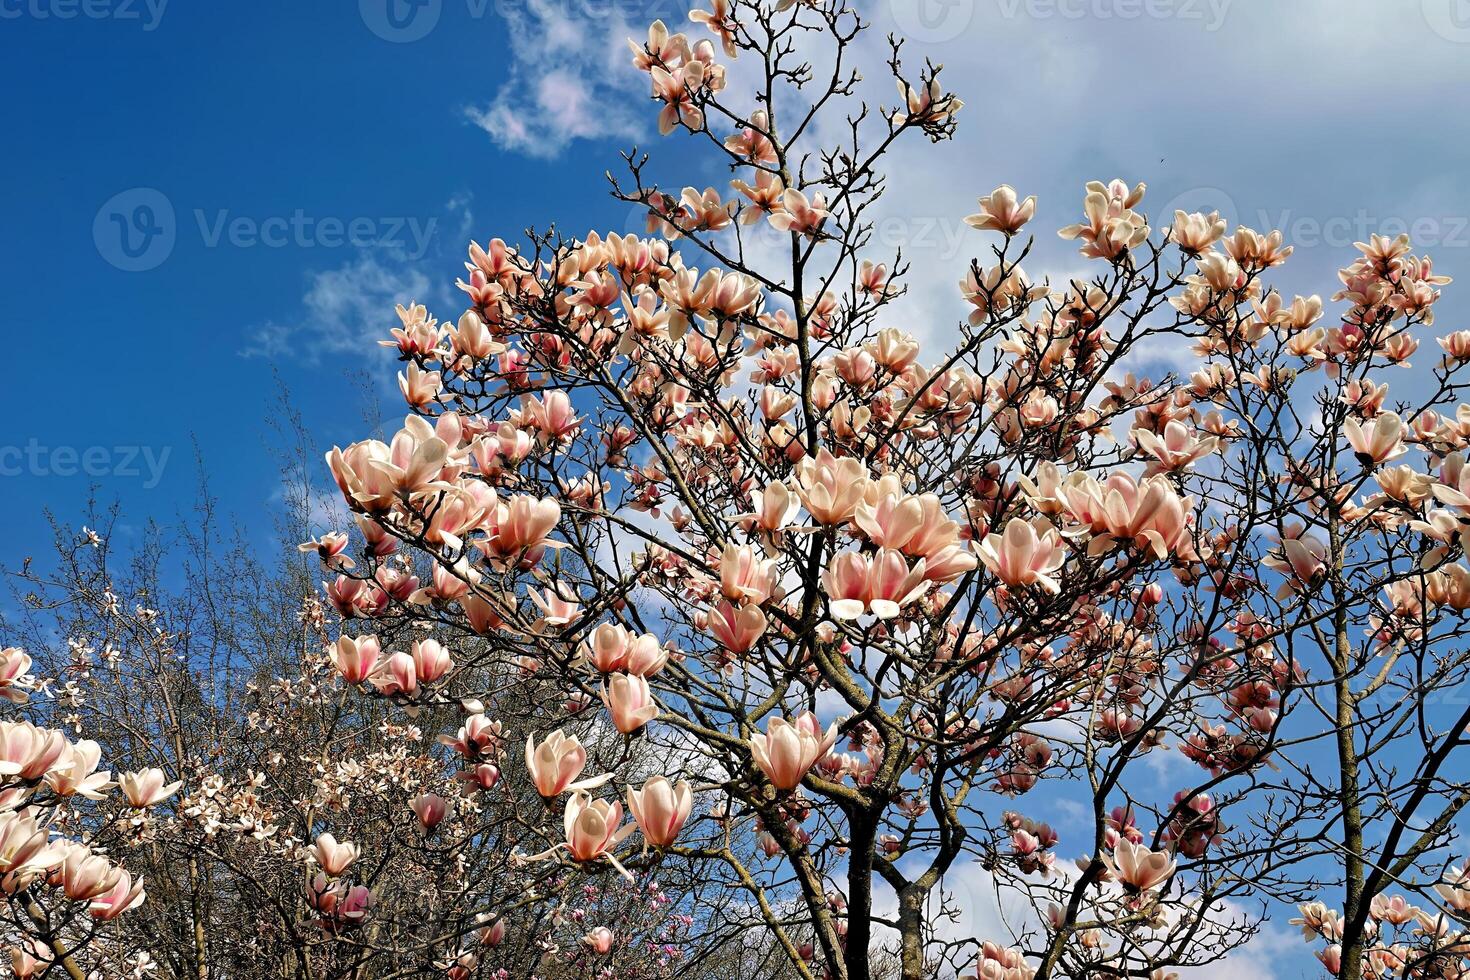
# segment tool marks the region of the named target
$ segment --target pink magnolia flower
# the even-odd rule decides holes
[[[425,541],[445,546],[456,551],[462,547],[464,536],[479,527],[486,515],[494,509],[498,501],[495,491],[484,482],[471,481],[449,487],[440,495],[424,534]]]
[[[343,570],[355,568],[355,562],[343,552],[350,542],[348,535],[340,532],[324,533],[320,538],[307,541],[298,545],[298,551],[305,553],[316,553],[325,567],[331,570]]]
[[[60,796],[81,796],[88,799],[99,800],[104,798],[106,790],[113,786],[110,772],[95,772],[100,760],[101,748],[95,741],[82,740],[68,746],[56,765],[45,776],[46,784]]]
[[[1278,591],[1278,597],[1283,598],[1292,591],[1317,586],[1326,570],[1327,549],[1325,544],[1314,535],[1301,534],[1282,540],[1280,552],[1266,555],[1262,562],[1268,567],[1290,578]]]
[[[1103,860],[1115,879],[1128,886],[1139,891],[1148,891],[1166,882],[1174,873],[1176,861],[1168,851],[1154,851],[1140,844],[1136,844],[1124,837],[1120,837],[1111,856],[1104,856]]]
[[[331,833],[324,833],[315,840],[311,853],[318,864],[327,875],[334,877],[340,876],[359,856],[359,848],[353,843],[339,843]]]
[[[165,785],[166,776],[163,770],[156,768],[147,768],[139,771],[124,773],[119,779],[119,787],[130,806],[141,809],[155,805],[177,792],[182,786],[182,780]]]
[[[111,921],[125,912],[142,904],[146,898],[142,878],[135,882],[125,869],[117,868],[115,883],[109,888],[91,897],[88,907],[88,911],[92,918],[101,921]]]
[[[604,673],[626,672],[646,677],[656,674],[666,664],[669,654],[652,634],[644,634],[634,637],[621,625],[604,623],[595,628],[582,646],[582,653],[595,670]]]
[[[417,817],[423,830],[431,830],[449,816],[451,811],[451,804],[445,799],[434,793],[426,793],[415,798],[410,805]]]
[[[839,525],[851,519],[863,497],[868,484],[868,471],[860,460],[850,457],[836,458],[824,447],[815,458],[808,457],[801,460],[795,467],[795,491],[807,510],[818,523],[826,525]]]
[[[1020,949],[1002,947],[995,943],[987,941],[982,944],[980,955],[975,965],[975,980],[1032,980],[1036,971],[1028,965]]]
[[[575,736],[566,736],[563,730],[557,728],[538,746],[533,738],[528,738],[525,754],[525,760],[528,773],[540,796],[551,799],[568,790],[578,791],[597,787],[612,779],[612,773],[585,780],[577,780],[587,762],[587,752]]]
[[[400,651],[388,657],[369,678],[372,684],[382,693],[389,696],[398,695],[412,696],[417,690],[418,682],[417,665],[411,655]]]
[[[477,935],[481,944],[492,948],[498,946],[503,942],[506,932],[505,919],[498,919],[491,925],[482,927],[478,930]]]
[[[42,778],[62,757],[68,746],[65,736],[59,731],[38,728],[29,722],[2,721],[0,725],[0,776],[19,776],[22,780],[33,781]]]
[[[461,774],[461,778],[465,780],[468,784],[478,790],[487,791],[492,789],[498,784],[501,774],[499,767],[488,763],[481,763],[476,765],[471,769]]]
[[[660,709],[654,701],[646,677],[624,673],[618,673],[610,676],[600,689],[600,695],[612,718],[615,727],[624,734],[636,732],[659,715]]]
[[[624,870],[612,858],[611,851],[636,828],[633,824],[623,825],[623,810],[620,802],[594,801],[588,793],[578,789],[567,801],[564,817],[565,847],[574,859],[580,862],[593,861],[605,856],[611,859],[620,870]]]
[[[979,199],[980,213],[968,216],[964,220],[967,225],[982,231],[998,231],[1007,236],[1013,235],[1034,216],[1037,198],[1033,195],[1020,202],[1016,193],[1010,185],[1002,184],[988,195]]]
[[[944,514],[939,496],[930,492],[916,497],[887,492],[875,501],[865,499],[854,511],[853,523],[874,544],[882,548],[896,549],[915,557],[932,557],[958,542],[959,525]]]
[[[1030,522],[1016,516],[1008,522],[1002,535],[987,534],[976,547],[979,559],[988,570],[1008,586],[1038,586],[1051,593],[1060,592],[1060,586],[1055,575],[1065,563],[1066,551],[1055,529],[1047,524],[1040,535]]]
[[[369,889],[363,886],[347,886],[345,882],[330,882],[325,875],[318,874],[307,889],[307,898],[312,907],[321,913],[320,926],[329,932],[335,933],[359,924],[365,919],[373,904],[373,897]]]
[[[693,801],[692,790],[687,780],[674,784],[662,775],[649,778],[639,790],[627,789],[628,808],[648,844],[657,847],[666,847],[672,844],[690,816]]]
[[[1441,897],[1449,907],[1459,913],[1470,912],[1470,863],[1460,867],[1451,867],[1446,870],[1441,879],[1434,887]]]
[[[58,873],[61,887],[68,898],[74,901],[88,901],[111,890],[120,881],[120,871],[104,856],[92,853],[84,846],[76,845],[68,853],[62,863]]]
[[[781,716],[771,716],[765,733],[753,733],[750,739],[751,753],[756,765],[778,790],[791,790],[798,786],[817,761],[828,753],[837,740],[838,730],[835,722],[823,734],[814,715],[807,711],[792,722]]]
[[[447,332],[452,348],[457,353],[478,360],[496,355],[505,351],[505,345],[495,340],[479,313],[473,310],[467,310],[460,318],[456,327],[449,327]]]
[[[660,644],[653,634],[642,634],[634,639],[629,646],[623,669],[628,673],[646,678],[656,675],[670,660],[670,651]]]
[[[1366,465],[1386,462],[1404,454],[1408,450],[1402,440],[1404,429],[1400,416],[1393,412],[1382,412],[1374,419],[1371,425],[1365,428],[1356,419],[1348,418],[1343,424],[1344,435],[1360,461]]]
[[[374,455],[367,464],[386,477],[389,485],[396,495],[411,495],[446,486],[445,480],[451,479],[458,469],[450,462],[451,448],[425,419],[415,415],[405,417],[404,427],[397,432],[390,443],[387,460]]]
[[[884,549],[871,556],[851,551],[835,556],[822,577],[823,586],[829,596],[832,616],[839,620],[855,619],[869,612],[881,619],[892,618],[899,615],[903,606],[914,601],[925,593],[932,584],[924,580],[925,562],[922,558],[912,570],[900,552]]]
[[[21,945],[12,946],[10,952],[12,972],[17,980],[30,980],[42,974],[52,961],[42,953],[41,949],[32,945],[28,941]]]
[[[480,544],[489,553],[502,559],[516,556],[529,565],[535,564],[547,548],[556,544],[547,540],[547,535],[558,525],[562,515],[561,506],[555,499],[518,495],[496,506],[488,531],[488,538]]]
[[[391,478],[378,464],[387,463],[391,455],[388,445],[376,440],[369,440],[351,445],[345,451],[335,446],[326,456],[328,466],[345,500],[354,510],[364,510],[373,514],[382,514],[390,510],[396,499]]]
[[[469,593],[458,600],[472,630],[482,636],[505,625],[499,609],[483,596],[477,593]]]
[[[1102,554],[1120,541],[1153,553],[1156,558],[1165,559],[1174,554],[1186,559],[1194,557],[1195,551],[1190,534],[1190,501],[1178,494],[1165,476],[1152,476],[1138,482],[1125,473],[1114,473],[1102,484],[1085,474],[1074,474],[1059,491],[1069,516],[1094,534],[1088,548],[1091,554]]]
[[[767,554],[775,554],[780,535],[791,526],[800,508],[799,496],[783,483],[773,482],[764,489],[751,491],[753,511],[739,516],[744,526],[756,528]]]
[[[455,665],[450,652],[434,639],[428,638],[413,642],[410,649],[410,655],[414,663],[417,680],[421,683],[433,683],[445,675]]]
[[[499,721],[492,720],[482,713],[477,711],[467,717],[455,736],[440,736],[440,742],[453,748],[465,758],[471,760],[477,759],[489,752],[498,751],[502,736],[502,727]]]
[[[1187,469],[1200,459],[1217,451],[1220,441],[1215,437],[1197,438],[1183,422],[1172,420],[1165,425],[1163,438],[1145,429],[1135,428],[1131,434],[1140,448],[1154,457],[1156,462],[1151,463],[1146,471],[1148,475],[1158,472],[1170,472]]]
[[[752,649],[765,633],[767,626],[767,619],[759,607],[753,605],[742,608],[723,600],[711,609],[708,618],[708,629],[715,640],[731,653],[742,654]]]
[[[769,214],[769,220],[772,226],[780,231],[788,231],[800,234],[809,234],[818,231],[829,214],[824,195],[819,192],[814,194],[810,200],[802,191],[794,188],[787,188],[780,199],[780,207]]]
[[[379,641],[375,634],[368,634],[358,637],[343,636],[339,638],[332,648],[331,654],[333,662],[341,675],[349,684],[361,683],[369,677],[376,666],[381,653]]]
[[[611,950],[615,941],[615,934],[606,927],[597,927],[590,931],[584,936],[582,941],[584,945],[594,952],[600,955],[607,955]]]
[[[12,647],[0,650],[0,697],[16,704],[24,704],[28,699],[26,688],[31,682],[29,672],[33,659],[21,649]]]
[[[1065,239],[1082,239],[1081,251],[1084,256],[1109,260],[1117,259],[1124,252],[1143,243],[1148,238],[1149,230],[1144,216],[1131,210],[1144,196],[1146,186],[1140,182],[1131,191],[1122,180],[1114,180],[1105,185],[1099,181],[1088,181],[1084,205],[1085,222],[1062,228],[1058,234]]]
[[[588,662],[599,672],[610,673],[623,670],[626,666],[628,651],[631,641],[628,631],[620,624],[603,623],[595,627],[582,646],[582,651]]]
[[[67,854],[64,850],[50,845],[50,833],[38,825],[34,813],[0,812],[0,875],[11,875],[23,880],[27,875],[42,872],[62,862]]]
[[[749,546],[730,543],[725,546],[719,565],[721,594],[740,605],[751,603],[762,604],[777,593],[777,566],[774,560],[761,558],[758,552]]]
[[[703,125],[704,115],[690,96],[690,92],[699,90],[703,82],[703,70],[700,62],[694,60],[672,73],[659,65],[653,65],[648,69],[653,86],[653,96],[666,104],[659,114],[659,129],[661,135],[667,135],[680,123],[692,129],[697,129]]]
[[[401,393],[408,404],[419,409],[424,409],[436,402],[443,385],[442,375],[436,371],[424,371],[411,362],[404,372],[398,373],[398,381]]]
[[[1340,944],[1334,943],[1316,953],[1317,958],[1321,961],[1325,970],[1335,976],[1341,973],[1342,965],[1342,949]]]
[[[535,429],[543,442],[565,442],[570,440],[581,427],[567,392],[553,389],[539,399],[533,396],[523,398],[521,411],[524,424]],[[616,288],[613,293],[614,300],[617,294]]]

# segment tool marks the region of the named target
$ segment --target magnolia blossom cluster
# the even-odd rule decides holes
[[[1470,936],[1464,928],[1470,909],[1470,879],[1461,867],[1449,867],[1430,893],[1443,903],[1438,907],[1424,907],[1400,895],[1375,894],[1367,907],[1368,942],[1362,962],[1364,978],[1417,977],[1454,980],[1470,977]],[[1300,928],[1303,941],[1323,944],[1314,953],[1328,974],[1341,977],[1343,968],[1343,913],[1319,901],[1302,903],[1290,924]]]
[[[1027,953],[974,936],[967,965],[979,977],[1170,975],[1206,934],[1228,948],[1227,905],[1252,887],[1245,873],[1222,884],[1221,864],[1262,860],[1243,801],[1275,779],[1289,707],[1323,684],[1301,663],[1301,641],[1364,619],[1371,650],[1383,656],[1430,643],[1437,623],[1470,609],[1468,417],[1389,401],[1383,370],[1408,368],[1446,279],[1404,239],[1362,242],[1334,297],[1282,295],[1266,278],[1293,255],[1281,232],[1229,227],[1216,212],[1150,217],[1144,183],[1088,182],[1079,220],[1060,229],[1096,273],[1064,282],[1034,281],[1020,266],[1040,202],[1002,184],[965,221],[991,244],[957,284],[967,312],[951,348],[935,352],[888,309],[903,294],[905,267],[871,249],[862,210],[882,191],[847,150],[799,157],[782,141],[769,95],[749,111],[726,106],[727,67],[777,14],[821,19],[840,35],[841,13],[792,3],[741,18],[747,5],[719,3],[693,17],[714,35],[694,42],[659,22],[631,46],[663,131],[708,139],[736,172],[728,188],[654,187],[636,157],[616,196],[641,208],[648,232],[471,243],[452,322],[404,305],[389,339],[409,415],[392,435],[332,449],[326,462],[355,524],[301,545],[327,568],[326,600],[353,629],[328,649],[341,680],[420,717],[461,704],[463,727],[443,734],[462,794],[423,789],[408,803],[421,833],[448,840],[450,822],[515,782],[544,802],[525,822],[540,845],[516,867],[638,874],[672,856],[721,863],[800,976],[865,976],[876,877],[898,896],[904,977],[924,976],[926,937],[914,916],[956,861],[972,856],[1036,903],[1043,932]],[[930,68],[908,81],[894,58],[901,103],[873,114],[884,146],[906,134],[945,139],[962,106]],[[1089,853],[1059,874],[1060,824],[1004,809],[1046,780],[1073,777],[1091,793]],[[361,919],[371,902],[334,879],[346,846],[318,838],[313,906],[331,921]],[[1155,334],[1186,338],[1199,365],[1156,381],[1129,370]],[[523,729],[524,763],[503,751],[509,728],[478,705],[491,694],[536,697],[545,710]],[[1346,581],[1369,564],[1370,538],[1414,557],[1412,570],[1382,565],[1365,600]],[[1191,763],[1141,788],[1125,769],[1149,752],[1176,752]],[[1470,359],[1470,333],[1441,336],[1440,383]],[[783,253],[775,269],[750,258],[742,243],[758,230],[775,232]],[[579,947],[606,954],[617,937],[593,927]],[[728,844],[735,828],[754,832],[755,859]],[[444,967],[467,976],[478,953]]]
[[[100,770],[101,748],[94,740],[72,740],[62,730],[40,727],[25,719],[0,719],[0,901],[14,910],[16,921],[29,922],[36,931],[12,951],[17,977],[39,976],[49,965],[64,961],[74,968],[72,944],[85,946],[85,938],[50,931],[43,906],[59,901],[96,922],[108,922],[145,902],[144,884],[112,856],[90,844],[108,825],[127,826],[133,814],[158,805],[178,792],[181,782],[168,783],[164,771],[155,768],[123,773],[115,779],[110,771]],[[0,650],[0,690],[12,705],[26,705],[32,691],[44,688],[30,673],[32,659],[17,647]],[[83,829],[94,812],[104,823]]]

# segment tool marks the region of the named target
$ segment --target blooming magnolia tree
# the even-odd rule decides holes
[[[343,679],[410,709],[519,690],[544,699],[540,724],[495,765],[522,767],[556,816],[539,823],[547,845],[515,862],[637,881],[670,862],[698,861],[744,900],[724,914],[758,926],[799,977],[870,978],[890,954],[902,979],[1163,976],[1225,956],[1281,901],[1305,902],[1302,923],[1328,969],[1350,976],[1463,976],[1467,871],[1445,870],[1469,787],[1448,764],[1468,724],[1433,697],[1465,676],[1459,638],[1470,587],[1461,552],[1470,488],[1462,483],[1466,409],[1456,403],[1470,332],[1442,336],[1443,364],[1403,375],[1408,400],[1390,401],[1386,373],[1408,369],[1445,278],[1403,240],[1372,239],[1342,275],[1331,321],[1320,296],[1284,296],[1270,281],[1293,251],[1279,233],[1229,228],[1217,214],[1148,215],[1143,184],[1089,182],[1079,221],[1060,230],[1096,268],[1091,279],[1036,283],[1022,271],[1037,202],[1001,185],[967,218],[985,255],[956,271],[969,320],[925,326],[923,343],[899,317],[907,265],[872,244],[883,157],[899,140],[947,140],[963,107],[930,65],[910,75],[893,48],[898,103],[875,106],[850,63],[863,25],[845,3],[721,3],[692,17],[714,36],[694,39],[657,24],[631,45],[664,133],[694,136],[735,174],[728,188],[665,190],[635,154],[614,194],[646,211],[649,237],[613,234],[470,245],[464,311],[443,325],[421,307],[399,308],[400,390],[413,412],[392,438],[332,450],[328,463],[365,543],[336,534],[313,544],[339,572],[327,589],[338,612],[363,624],[334,648]],[[1031,908],[1006,936],[969,936],[955,926],[954,873],[978,861],[1006,900]],[[1163,340],[1199,358],[1192,373],[1150,380],[1130,370]],[[621,738],[594,751],[562,729],[560,701]],[[1386,745],[1423,741],[1424,761],[1389,764]],[[753,859],[729,844],[738,827],[756,828],[763,853]],[[1062,800],[1085,826],[1064,840],[1051,821]],[[662,763],[651,778],[623,768],[632,746]],[[1164,793],[1147,754],[1178,754]],[[375,635],[423,636],[393,651]]]
[[[227,546],[203,507],[177,544],[153,537],[132,557],[111,547],[108,515],[93,515],[100,532],[60,529],[54,570],[21,570],[17,600],[30,613],[7,629],[37,654],[4,649],[1,692],[34,720],[0,722],[9,761],[3,809],[7,955],[21,980],[52,975],[191,978],[337,978],[400,975],[581,978],[611,967],[627,978],[704,977],[683,958],[692,950],[719,961],[712,943],[690,939],[689,880],[672,869],[634,890],[561,875],[549,864],[522,872],[507,865],[524,838],[522,807],[543,807],[523,773],[481,765],[460,773],[444,761],[520,736],[526,706],[491,701],[498,723],[466,722],[456,738],[436,739],[433,732],[457,728],[463,707],[425,708],[414,719],[344,692],[325,640],[340,624],[313,592],[307,559],[262,564],[257,547]],[[99,757],[139,769],[119,777],[95,771]],[[589,720],[568,728],[596,746]],[[67,741],[76,730],[96,733],[98,741]],[[469,785],[498,793],[462,795]]]
[[[102,754],[98,742],[73,738],[63,729],[39,726],[24,718],[8,717],[0,722],[0,892],[4,895],[3,925],[14,975],[23,978],[55,973],[81,980],[86,976],[82,963],[115,976],[129,976],[147,964],[147,953],[136,953],[112,924],[145,900],[143,883],[109,854],[111,847],[143,813],[175,793],[179,784],[165,785],[162,771],[150,768],[123,774],[115,781],[110,771],[98,769]],[[34,681],[31,657],[18,647],[0,649],[0,697],[16,708],[27,704]]]
[[[1028,278],[1038,201],[1002,184],[969,217],[978,257],[953,273],[970,315],[956,324],[906,320],[907,261],[874,244],[890,149],[952,136],[963,108],[932,65],[910,71],[895,43],[886,62],[899,98],[885,105],[850,64],[866,45],[860,15],[842,0],[719,3],[693,15],[697,39],[656,24],[631,46],[663,133],[692,139],[732,172],[728,188],[660,184],[648,157],[630,154],[612,189],[646,219],[646,234],[535,235],[469,246],[461,310],[442,323],[421,306],[400,307],[391,338],[410,415],[387,442],[367,439],[327,455],[359,540],[336,527],[301,546],[326,568],[325,602],[308,601],[282,656],[252,665],[239,702],[190,686],[187,710],[108,749],[152,762],[119,781],[129,809],[168,804],[165,816],[128,816],[90,743],[18,720],[0,733],[0,869],[19,976],[77,967],[79,949],[121,963],[140,943],[122,927],[149,908],[110,849],[175,876],[160,917],[189,925],[167,967],[180,976],[255,975],[216,951],[233,920],[208,906],[222,892],[251,924],[276,976],[618,977],[1031,978],[1175,977],[1227,955],[1288,906],[1327,972],[1349,977],[1470,977],[1470,867],[1457,837],[1470,791],[1462,762],[1470,711],[1454,693],[1467,675],[1470,408],[1460,403],[1470,331],[1434,331],[1433,307],[1447,281],[1403,239],[1363,242],[1330,300],[1279,291],[1292,250],[1279,232],[1230,227],[1216,214],[1150,214],[1143,184],[1087,183],[1079,220],[1059,230],[1090,265],[1090,277],[1061,282]],[[151,658],[111,696],[88,695],[102,732],[169,698],[180,631],[96,602]],[[0,693],[55,690],[17,649],[0,660]],[[974,935],[975,880],[1015,913],[999,933]],[[1185,372],[1143,377],[1164,345],[1196,359]]]

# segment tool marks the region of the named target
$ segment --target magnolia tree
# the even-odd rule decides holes
[[[4,790],[0,821],[5,955],[17,977],[298,978],[472,975],[482,958],[493,955],[496,968],[477,975],[572,980],[615,966],[618,976],[646,980],[704,976],[685,954],[722,963],[714,931],[692,941],[690,907],[691,878],[671,870],[633,890],[564,875],[546,864],[525,875],[507,866],[524,839],[522,808],[541,805],[524,774],[484,764],[459,773],[444,762],[464,751],[485,756],[526,729],[526,705],[487,701],[499,720],[487,726],[477,713],[449,738],[466,712],[460,706],[426,707],[411,718],[345,692],[325,641],[340,625],[315,592],[308,555],[286,560],[224,536],[206,506],[176,541],[154,530],[132,554],[110,544],[114,514],[92,514],[97,531],[58,527],[56,561],[16,572],[15,598],[25,614],[6,624],[6,635],[28,646],[0,650],[0,692],[25,718],[0,721]],[[99,758],[135,770],[117,777],[98,769]],[[597,745],[590,718],[568,730]],[[461,793],[470,784],[499,789],[495,795]],[[625,939],[619,955],[610,946],[614,930]]]
[[[968,318],[917,327],[904,313],[909,266],[874,243],[887,155],[897,143],[949,140],[963,109],[932,64],[910,71],[896,42],[885,61],[899,98],[884,105],[850,63],[866,47],[861,17],[843,2],[720,3],[693,14],[697,39],[656,24],[631,46],[662,132],[691,138],[733,174],[727,189],[658,182],[648,157],[631,154],[612,191],[646,218],[646,234],[537,235],[469,247],[463,309],[442,324],[421,306],[402,307],[391,338],[410,415],[387,442],[368,439],[327,455],[356,529],[331,528],[301,547],[326,568],[325,602],[305,604],[296,655],[251,674],[250,715],[192,688],[220,721],[205,744],[179,719],[116,750],[164,749],[121,788],[137,807],[171,798],[166,819],[123,819],[109,796],[93,750],[23,721],[5,722],[1,850],[8,922],[32,976],[89,943],[110,956],[105,920],[139,900],[105,848],[123,825],[152,827],[161,874],[195,860],[160,915],[191,924],[193,976],[234,925],[208,902],[223,889],[277,952],[269,976],[625,977],[774,975],[811,979],[1172,977],[1230,954],[1271,918],[1292,916],[1326,971],[1348,977],[1470,977],[1470,871],[1457,837],[1470,788],[1463,763],[1470,510],[1470,408],[1460,404],[1470,333],[1432,331],[1442,277],[1402,239],[1364,242],[1329,300],[1279,291],[1291,248],[1278,232],[1229,227],[1216,213],[1149,214],[1143,184],[1089,182],[1077,221],[1060,228],[1092,270],[1065,283],[1027,277],[1037,201],[1002,184],[969,217],[978,257],[953,272]],[[135,645],[158,651],[98,720],[128,716],[183,634],[166,631]],[[1151,380],[1140,372],[1166,344],[1198,364]],[[25,655],[6,652],[4,692],[27,687]],[[980,926],[980,881],[1011,915]],[[275,737],[279,751],[236,750]],[[95,893],[72,882],[95,867]]]
[[[140,976],[150,967],[149,955],[126,942],[116,920],[145,901],[143,884],[109,852],[152,807],[177,792],[178,784],[165,785],[163,771],[149,768],[119,775],[100,769],[101,746],[61,728],[38,726],[22,716],[0,719],[0,891],[4,916],[0,932],[9,942],[10,969],[18,979],[55,974],[81,980],[88,975],[82,964],[112,976]],[[0,696],[14,708],[24,708],[34,682],[31,657],[19,647],[0,648]]]
[[[613,193],[646,212],[648,235],[533,236],[469,246],[464,311],[442,324],[421,307],[401,308],[393,338],[410,415],[389,442],[360,441],[327,457],[364,544],[337,533],[313,543],[338,573],[327,590],[339,613],[362,623],[334,647],[343,680],[413,711],[495,694],[541,706],[522,745],[461,747],[460,768],[519,768],[547,804],[524,819],[545,844],[510,855],[523,875],[548,867],[633,889],[661,868],[690,862],[738,896],[717,918],[777,952],[799,977],[1167,977],[1226,955],[1288,901],[1328,971],[1353,976],[1465,976],[1470,871],[1451,867],[1457,822],[1470,790],[1452,762],[1470,719],[1445,696],[1468,670],[1457,644],[1470,596],[1460,537],[1470,515],[1467,408],[1457,405],[1470,331],[1439,336],[1443,363],[1406,374],[1446,279],[1402,239],[1365,242],[1332,299],[1283,294],[1270,281],[1293,251],[1279,233],[1229,227],[1217,214],[1148,215],[1143,184],[1089,182],[1078,221],[1059,230],[1095,268],[1091,279],[1035,282],[1022,271],[1037,202],[1001,185],[967,219],[984,254],[956,272],[969,319],[925,326],[928,348],[899,319],[908,267],[873,244],[884,156],[900,140],[948,140],[963,108],[931,65],[910,74],[892,45],[898,102],[878,106],[850,65],[864,25],[845,3],[721,3],[690,18],[713,36],[694,39],[658,23],[631,45],[663,133],[693,136],[735,175],[727,188],[662,187],[636,153]],[[954,878],[977,864],[1017,916],[1006,935],[968,935]],[[1161,342],[1193,352],[1197,369],[1149,381],[1131,369]],[[464,836],[443,857],[454,863],[488,845]],[[566,730],[592,711],[596,748]],[[758,832],[758,855],[732,846],[742,827]],[[1397,370],[1408,398],[1390,400],[1386,375]],[[660,770],[628,768],[635,750]],[[410,560],[432,570],[410,584]]]

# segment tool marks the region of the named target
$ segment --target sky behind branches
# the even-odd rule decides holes
[[[47,550],[43,509],[77,520],[92,484],[122,501],[129,528],[188,515],[202,467],[225,508],[265,538],[283,483],[272,453],[283,390],[304,417],[317,451],[362,437],[364,414],[393,426],[400,415],[392,356],[373,345],[393,323],[392,304],[416,300],[453,319],[464,244],[556,224],[568,233],[641,228],[608,194],[603,174],[632,143],[655,152],[659,173],[721,187],[724,177],[679,138],[659,140],[623,40],[657,17],[683,28],[685,6],[675,0],[389,0],[223,3],[146,0],[0,0],[0,118],[8,143],[0,162],[0,316],[13,345],[2,395],[7,426],[0,436],[0,499],[10,517],[4,563]],[[875,26],[859,56],[878,80],[888,31],[907,40],[906,60],[945,62],[948,85],[967,102],[956,141],[938,148],[914,142],[889,160],[890,194],[878,214],[877,243],[902,249],[914,270],[896,325],[942,343],[965,312],[955,284],[986,239],[962,225],[978,197],[1003,181],[1040,198],[1031,277],[1082,275],[1086,266],[1051,230],[1076,219],[1086,179],[1147,181],[1146,213],[1219,209],[1233,222],[1282,230],[1298,251],[1276,282],[1284,291],[1330,295],[1357,239],[1406,231],[1456,283],[1437,311],[1448,330],[1470,310],[1470,141],[1461,118],[1470,98],[1470,0],[893,0],[864,7]],[[1303,948],[1270,936],[1253,950],[1249,976],[1304,976]],[[1150,371],[1189,368],[1189,352],[1164,348]],[[366,402],[363,379],[382,394]]]

